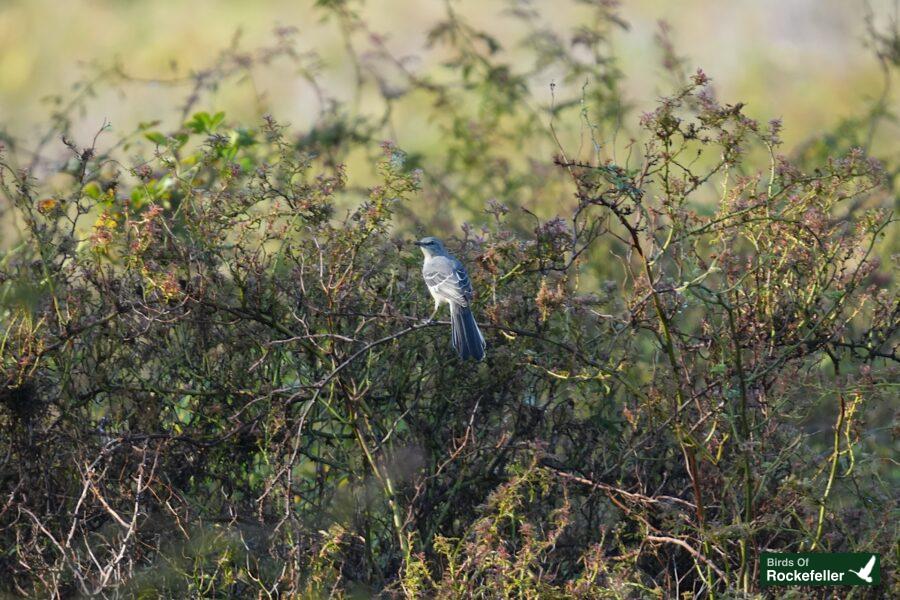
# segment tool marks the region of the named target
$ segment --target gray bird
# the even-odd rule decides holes
[[[435,301],[435,308],[430,319],[434,319],[443,301],[450,305],[452,336],[452,344],[462,359],[474,358],[477,362],[484,358],[486,343],[472,313],[471,306],[473,293],[472,286],[465,268],[460,261],[448,253],[440,240],[434,237],[426,237],[414,243],[422,250],[424,257],[422,273],[428,289]]]

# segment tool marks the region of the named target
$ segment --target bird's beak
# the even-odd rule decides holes
[[[425,245],[427,245],[419,241],[413,241],[413,244],[420,247]]]

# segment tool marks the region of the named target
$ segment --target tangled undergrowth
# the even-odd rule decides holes
[[[579,122],[592,138],[625,114],[614,63],[605,59],[608,29],[618,26],[610,7],[600,2],[593,27],[574,39],[593,53],[589,60],[546,37],[534,46],[574,81],[591,76],[596,83],[541,109],[529,104],[528,76],[510,71],[491,42],[451,12],[432,37],[454,51],[460,80],[449,85],[409,72],[406,93],[429,97],[448,138],[439,158],[410,153],[383,139],[384,121],[351,117],[333,105],[309,131],[295,131],[270,116],[244,125],[195,107],[211,79],[220,83],[290,48],[282,31],[276,48],[253,55],[227,54],[200,82],[180,122],[167,131],[152,123],[112,143],[106,130],[84,145],[70,139],[67,125],[77,102],[56,115],[51,136],[32,158],[10,139],[0,159],[3,217],[19,223],[19,237],[0,256],[0,591],[42,597],[524,597],[731,597],[757,593],[760,551],[881,551],[883,573],[896,570],[897,502],[891,422],[896,410],[898,300],[890,263],[898,165],[880,162],[846,140],[831,138],[833,157],[783,151],[777,121],[762,125],[744,115],[741,104],[720,104],[700,71],[638,120],[628,160],[568,148],[556,129]],[[483,364],[459,362],[450,348],[446,321],[424,322],[431,308],[410,240],[453,219],[444,207],[457,198],[473,220],[449,244],[468,266],[489,351]],[[350,36],[366,31],[342,3],[323,3]],[[350,152],[363,152],[376,180],[369,182],[346,167]],[[69,154],[64,161],[45,161],[40,152],[61,137]],[[530,156],[529,139],[558,142],[553,154]],[[875,595],[898,593],[887,576]],[[118,68],[104,75],[120,83],[128,79]],[[380,39],[371,39],[385,61],[390,55]]]

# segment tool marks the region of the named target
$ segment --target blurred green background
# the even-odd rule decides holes
[[[655,37],[660,19],[671,25],[671,39],[690,72],[700,66],[712,77],[719,96],[726,102],[745,101],[748,115],[763,121],[783,116],[787,148],[820,131],[830,129],[882,92],[883,81],[879,64],[865,44],[865,18],[868,8],[881,23],[897,16],[895,0],[697,0],[627,0],[619,10],[630,29],[616,33],[615,48],[624,71],[626,96],[638,112],[648,109],[666,89],[667,79]],[[0,0],[0,128],[22,139],[48,116],[47,96],[68,94],[71,85],[89,75],[92,69],[119,61],[129,76],[152,79],[179,77],[210,64],[240,30],[242,47],[252,49],[272,42],[274,26],[297,27],[301,49],[316,50],[323,62],[323,80],[332,96],[348,101],[355,75],[336,21],[323,23],[311,0],[274,0],[255,2],[237,0]],[[316,112],[314,92],[292,65],[277,62],[246,81],[216,93],[214,110],[224,110],[233,119],[251,119],[266,111],[301,128]],[[396,54],[418,57],[408,65],[415,71],[429,72],[442,58],[440,49],[426,50],[425,35],[446,9],[438,0],[383,0],[351,5]],[[105,91],[89,105],[74,131],[89,135],[106,119],[120,132],[139,122],[166,116],[165,107],[184,99],[187,85],[130,85],[123,91]],[[498,0],[453,2],[454,8],[497,37],[514,61],[520,25],[506,13],[520,3]],[[578,6],[529,3],[563,30],[583,17]],[[412,107],[409,114],[393,115],[398,143],[419,146],[420,124]]]

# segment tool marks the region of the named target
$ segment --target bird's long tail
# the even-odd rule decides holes
[[[450,303],[451,315],[452,339],[453,345],[460,357],[464,360],[470,358],[480,361],[484,358],[486,344],[483,336],[475,320],[470,308],[466,306],[460,306]]]

